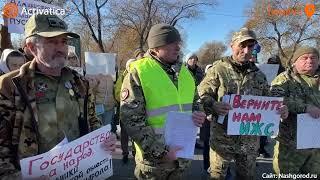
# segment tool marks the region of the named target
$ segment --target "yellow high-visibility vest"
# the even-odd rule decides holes
[[[156,60],[147,57],[134,62],[130,65],[130,69],[136,69],[138,73],[146,103],[147,125],[151,126],[154,130],[156,134],[164,134],[164,127],[168,111],[191,112],[196,88],[195,84],[195,80],[190,72],[186,67],[182,65],[178,77],[178,89],[174,84],[166,72],[162,69],[160,65]],[[139,145],[135,143],[137,154],[139,156],[143,156],[143,153]]]

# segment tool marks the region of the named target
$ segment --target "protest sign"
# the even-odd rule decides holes
[[[279,128],[280,116],[277,112],[277,110],[283,103],[283,98],[279,97],[267,97],[261,96],[241,95],[237,95],[233,94],[230,99],[230,103],[233,109],[229,111],[228,116],[228,122],[227,135],[245,135],[268,136],[275,136],[278,132]]]
[[[75,140],[66,144],[58,146],[51,150],[45,153],[20,160],[21,172],[24,179],[46,178],[53,179],[105,179],[113,175],[112,158],[109,152],[105,151],[102,147],[103,143],[110,136],[110,125],[107,125]]]
[[[320,148],[320,118],[316,119],[312,118],[309,114],[305,113],[306,114],[298,114],[297,117],[297,149]]]
[[[112,53],[101,53],[85,52],[86,74],[93,75],[103,74],[106,75],[111,75],[111,76],[116,74],[115,70],[116,60],[116,54]]]
[[[269,85],[271,85],[271,83],[275,78],[277,75],[279,69],[279,65],[277,64],[257,64],[258,68],[264,73],[267,79]]]
[[[66,14],[66,13],[65,9],[63,9],[57,6],[50,4],[45,3],[41,1],[33,0],[26,0],[22,1],[18,0],[7,0],[7,3],[13,3],[17,6],[18,12],[15,17],[9,17],[8,20],[8,32],[10,33],[14,33],[23,34],[24,32],[24,26],[30,17],[34,14],[56,15],[60,15],[62,16]],[[7,10],[10,11],[10,9]]]

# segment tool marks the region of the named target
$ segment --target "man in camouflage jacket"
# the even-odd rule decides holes
[[[25,26],[25,34],[26,38],[31,38],[27,45],[35,57],[32,61],[25,64],[18,70],[3,75],[0,79],[0,179],[22,179],[20,169],[19,161],[23,158],[34,156],[46,152],[51,149],[65,138],[71,141],[101,126],[101,121],[95,116],[95,105],[89,89],[88,83],[74,71],[64,67],[67,60],[67,36],[79,36],[69,32],[68,33],[66,24],[56,16],[52,15],[33,15],[28,21]],[[111,144],[106,143],[108,150],[114,150],[114,136]]]
[[[312,118],[320,118],[320,94],[319,87],[320,89],[319,80],[320,73],[319,64],[319,53],[317,49],[306,46],[304,47],[300,47],[295,53],[290,62],[290,68],[280,74],[272,81],[271,88],[271,92],[273,96],[284,97],[284,103],[289,107],[289,117],[280,122],[279,131],[276,144],[274,148],[274,152],[273,167],[276,174],[282,173],[287,174],[311,173],[320,175],[320,148],[310,149],[297,149],[297,114],[304,113],[308,113]]]
[[[256,172],[255,172],[257,152],[259,145],[259,136],[235,136],[227,135],[227,116],[225,118],[223,123],[221,124],[217,122],[217,117],[220,115],[227,115],[231,108],[230,104],[228,103],[221,102],[223,96],[229,94],[265,96],[269,96],[269,87],[265,76],[254,64],[249,62],[256,39],[254,32],[246,28],[242,28],[239,32],[235,32],[232,38],[231,46],[232,50],[232,56],[223,58],[215,62],[212,67],[208,71],[205,77],[198,87],[199,95],[204,106],[204,109],[207,115],[212,117],[210,136],[210,179],[225,179],[227,174],[227,170],[232,159],[234,159],[236,164],[236,179],[247,179],[254,180]],[[287,112],[285,106],[282,106],[279,111],[284,117]]]

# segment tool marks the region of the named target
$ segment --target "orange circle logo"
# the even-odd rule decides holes
[[[7,3],[3,8],[3,15],[7,18],[16,18],[18,15],[18,6],[14,3]]]

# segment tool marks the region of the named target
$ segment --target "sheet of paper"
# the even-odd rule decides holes
[[[275,78],[277,75],[279,69],[279,65],[277,64],[257,64],[258,68],[265,74],[269,85],[271,85],[271,83]]]
[[[316,119],[312,118],[310,115],[305,113],[306,114],[298,114],[297,117],[297,149],[320,148],[320,118]]]
[[[167,118],[165,126],[165,143],[168,145],[172,147],[177,146],[184,148],[183,149],[177,152],[177,157],[189,159],[193,159],[194,157],[194,150],[195,146],[198,127],[195,126],[192,120],[192,115],[191,113],[179,112],[169,112]]]
[[[114,75],[116,74],[115,70],[116,62],[116,54],[112,53],[99,53],[89,52],[85,52],[86,74],[95,75],[99,74],[110,75]]]
[[[229,103],[230,101],[230,95],[224,95],[222,99],[222,102],[226,102]],[[220,115],[219,117],[218,115],[218,119],[217,122],[221,124],[223,124],[225,117],[225,116]]]

